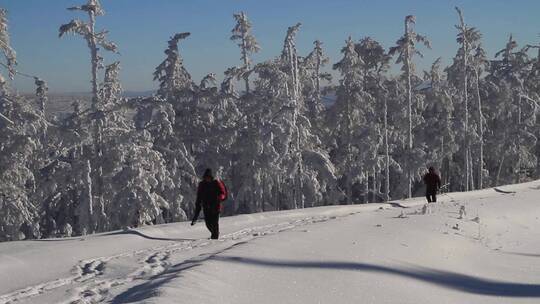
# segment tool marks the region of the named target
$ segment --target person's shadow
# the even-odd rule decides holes
[[[159,292],[159,287],[179,277],[182,271],[188,269],[199,266],[206,260],[214,260],[229,263],[252,265],[258,267],[285,268],[296,268],[300,271],[307,269],[339,270],[389,274],[419,281],[445,288],[478,295],[514,298],[540,298],[540,284],[508,282],[489,279],[447,271],[418,266],[400,267],[391,267],[365,263],[332,261],[323,261],[319,262],[291,260],[263,259],[235,256],[226,256],[218,255],[231,248],[227,248],[221,252],[173,265],[164,273],[157,275],[146,282],[132,287],[123,293],[116,296],[110,303],[117,304],[138,302],[156,296]]]

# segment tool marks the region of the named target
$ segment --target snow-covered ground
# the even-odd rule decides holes
[[[76,238],[0,243],[0,303],[312,303],[540,303],[540,181],[530,183],[501,187],[506,193],[491,189],[440,196],[440,203],[430,205],[428,210],[423,210],[424,200],[420,198],[386,204],[325,207],[229,217],[221,219],[222,237],[219,241],[207,240],[208,234],[202,222],[191,228],[186,222]],[[460,214],[463,205],[466,214]]]

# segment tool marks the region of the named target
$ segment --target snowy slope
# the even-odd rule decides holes
[[[208,234],[202,223],[190,228],[186,222],[77,238],[4,243],[0,243],[0,303],[315,303],[454,303],[539,303],[540,296],[540,181],[503,187],[505,193],[490,189],[441,196],[441,202],[430,206],[425,215],[422,211],[423,203],[421,198],[385,204],[325,207],[229,217],[221,219],[222,239],[217,241],[207,240]],[[461,206],[467,211],[463,219],[459,219]]]

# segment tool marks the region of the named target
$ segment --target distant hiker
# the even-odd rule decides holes
[[[428,173],[424,175],[423,179],[425,184],[426,184],[426,196],[428,203],[435,202],[437,201],[436,196],[438,190],[440,189],[441,185],[441,180],[439,176],[435,171],[434,167],[429,167],[428,169]]]
[[[218,239],[219,235],[219,217],[221,209],[221,202],[227,199],[227,191],[225,185],[221,180],[214,179],[211,169],[206,169],[204,173],[202,181],[199,183],[197,192],[196,205],[196,210],[191,225],[195,224],[202,208],[204,214],[204,218],[206,226],[211,233],[211,239]]]

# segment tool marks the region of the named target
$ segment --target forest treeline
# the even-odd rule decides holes
[[[98,30],[98,22],[104,11],[98,0],[89,0],[86,4],[68,9],[80,16],[59,27],[60,38],[73,34],[87,43],[90,63],[92,101],[88,109],[75,102],[71,113],[63,117],[45,115],[49,103],[46,80],[16,71],[16,52],[11,48],[6,10],[0,10],[0,46],[6,59],[2,64],[7,72],[0,80],[0,241],[80,235],[117,229],[184,220],[193,213],[197,181],[206,167],[213,168],[229,187],[230,195],[225,205],[225,215],[339,204],[369,203],[414,196],[424,191],[421,177],[428,165],[439,167],[445,186],[450,191],[466,191],[537,178],[540,173],[538,109],[540,90],[540,44],[519,44],[510,36],[499,52],[490,57],[483,48],[481,31],[466,23],[462,12],[456,7],[456,54],[449,66],[442,67],[438,58],[427,72],[416,71],[415,64],[430,45],[429,38],[417,33],[415,16],[405,16],[402,36],[388,49],[369,36],[356,41],[349,37],[341,50],[342,57],[331,66],[321,41],[315,40],[310,54],[298,54],[295,42],[301,28],[300,23],[287,28],[281,54],[257,64],[250,59],[260,48],[247,15],[242,12],[235,15],[230,39],[239,46],[240,62],[224,72],[224,80],[218,83],[213,72],[196,83],[184,66],[179,45],[189,47],[189,33],[176,33],[165,44],[164,59],[153,72],[160,89],[153,97],[124,98],[119,78],[120,62],[106,63],[107,52],[118,52],[118,46],[107,39],[108,30]],[[6,79],[17,76],[30,78],[36,85],[35,98],[17,95]],[[400,65],[402,72],[394,76],[389,71],[392,64]],[[339,78],[332,80],[327,67],[334,69]],[[324,101],[330,96],[336,98],[329,103]]]

